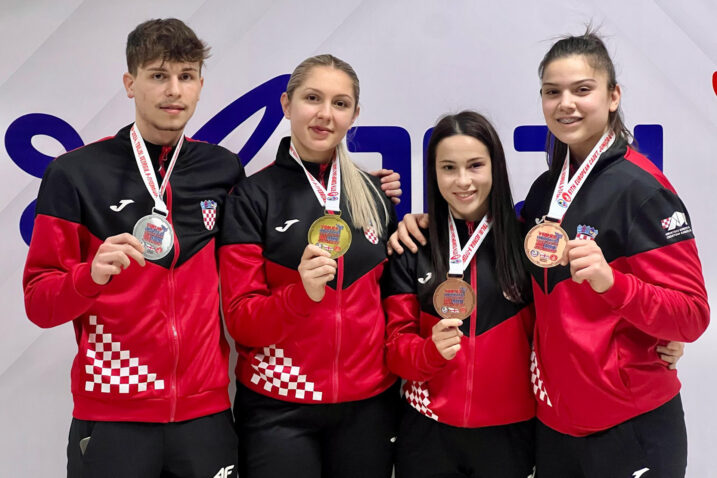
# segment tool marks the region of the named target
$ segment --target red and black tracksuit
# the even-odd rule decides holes
[[[700,263],[688,213],[665,176],[645,157],[619,140],[600,158],[560,224],[572,240],[589,226],[596,230],[595,240],[613,270],[614,286],[603,294],[595,293],[587,282],[579,284],[571,280],[569,267],[541,268],[531,265],[536,315],[534,343],[533,381],[538,403],[537,417],[547,428],[565,436],[598,438],[604,432],[661,407],[675,411],[668,421],[677,425],[661,434],[638,435],[637,440],[685,438],[680,406],[672,404],[680,389],[676,371],[668,369],[658,356],[655,347],[670,340],[690,342],[698,338],[709,322],[709,311]],[[532,186],[521,213],[527,229],[546,214],[556,179],[546,172]],[[649,443],[633,446],[643,457],[634,463],[643,463],[657,473]],[[618,461],[610,451],[598,452],[602,457],[592,461],[609,465]],[[541,471],[541,445],[538,441],[538,476],[555,476]],[[664,450],[683,450],[683,444],[665,444]],[[599,473],[601,468],[594,464],[586,474]],[[605,468],[606,476],[615,476],[616,468]],[[676,456],[672,461],[684,463],[684,456]],[[611,450],[601,445],[596,450]]]
[[[97,285],[90,276],[90,265],[100,245],[110,236],[132,231],[137,220],[151,212],[154,205],[135,162],[127,126],[113,136],[60,156],[46,170],[38,195],[35,223],[23,279],[27,316],[40,327],[52,327],[72,321],[78,346],[71,372],[75,419],[92,422],[139,422],[163,424],[184,422],[226,412],[230,406],[227,390],[228,345],[224,339],[219,312],[218,278],[215,254],[215,239],[228,191],[244,173],[236,156],[223,148],[189,140],[184,142],[164,197],[175,234],[174,250],[164,258],[141,267],[134,262],[104,285]],[[165,173],[160,164],[173,154],[172,147],[146,144],[159,179]],[[131,466],[133,461],[126,451],[114,448],[121,466]],[[83,458],[88,462],[100,444],[94,434]],[[71,465],[77,462],[79,447],[73,442],[68,450]],[[228,414],[214,434],[226,433],[232,419]],[[205,469],[205,473],[215,473],[220,463]]]
[[[306,246],[309,226],[324,213],[302,169],[289,154],[289,137],[281,141],[275,163],[242,182],[230,196],[222,232],[222,243],[219,251],[223,310],[228,330],[237,343],[238,359],[236,370],[238,387],[236,404],[237,426],[244,448],[243,472],[250,476],[319,476],[322,469],[331,476],[378,476],[390,474],[395,400],[391,387],[396,381],[386,365],[384,355],[385,320],[379,286],[386,259],[386,231],[381,238],[352,226],[352,244],[345,255],[337,259],[337,276],[327,284],[325,297],[317,304],[305,292],[297,269]],[[384,202],[389,213],[387,230],[394,228],[395,218],[390,201],[378,192],[374,200]],[[316,164],[304,163],[310,173],[324,182],[329,170]],[[341,199],[342,218],[351,226],[351,218],[344,193]],[[374,183],[380,192],[378,180],[366,177]]]
[[[459,328],[463,332],[460,351],[449,361],[440,355],[432,339],[432,327],[441,320],[433,305],[433,292],[446,277],[438,277],[433,267],[430,245],[420,246],[418,252],[392,256],[386,278],[384,305],[388,318],[387,359],[391,370],[406,380],[403,388],[405,400],[411,407],[404,418],[398,438],[397,476],[495,476],[524,478],[533,472],[532,439],[535,408],[530,381],[530,341],[533,324],[532,307],[506,300],[497,280],[494,235],[490,232],[465,270],[463,279],[471,285],[477,297],[476,308]],[[461,244],[465,244],[473,231],[474,223],[455,220]]]

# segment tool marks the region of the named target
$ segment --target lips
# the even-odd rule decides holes
[[[473,199],[476,193],[476,191],[471,191],[469,192],[465,192],[453,193],[456,198],[461,201],[467,201]]]
[[[177,114],[178,113],[185,110],[185,107],[181,105],[174,104],[171,104],[167,105],[161,105],[160,108],[161,109],[166,112],[171,113]]]
[[[566,117],[564,118],[559,118],[558,117],[557,122],[564,125],[569,125],[574,124],[581,120],[581,118],[575,117]]]

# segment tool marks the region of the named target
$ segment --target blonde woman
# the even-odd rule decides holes
[[[395,376],[389,372],[384,359],[385,318],[381,306],[380,281],[386,259],[385,240],[396,224],[392,203],[381,191],[379,181],[358,169],[352,162],[342,141],[359,113],[359,82],[351,66],[329,54],[308,58],[294,70],[281,100],[285,116],[291,122],[291,136],[281,140],[275,163],[246,180],[230,198],[219,252],[224,314],[229,332],[237,342],[238,355],[235,412],[240,443],[241,477],[390,477],[399,398]]]

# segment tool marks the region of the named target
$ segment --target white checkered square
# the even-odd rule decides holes
[[[364,228],[364,233],[367,240],[371,243],[375,245],[379,243],[379,239],[375,230],[373,227],[369,227],[365,229]]]
[[[303,400],[322,401],[322,391],[316,391],[314,382],[308,381],[306,375],[301,375],[299,367],[294,365],[291,357],[286,357],[284,351],[274,345],[263,348],[263,353],[258,353],[253,356],[251,365],[255,372],[249,380],[256,385],[261,385],[266,392],[273,392],[284,397],[289,397],[291,393],[297,399]]]
[[[431,402],[429,396],[428,389],[425,382],[409,381],[404,384],[403,388],[404,396],[410,405],[422,414],[437,421],[438,421],[438,417],[429,407]]]
[[[549,406],[552,407],[552,404],[545,388],[545,384],[541,378],[541,373],[537,361],[537,356],[533,350],[531,353],[531,363],[530,367],[531,373],[531,381],[533,385],[533,391],[537,399],[544,402]]]
[[[105,333],[103,324],[97,324],[97,316],[89,316],[90,332],[87,337],[91,348],[86,349],[86,356],[90,362],[85,365],[85,372],[88,378],[85,384],[85,390],[89,392],[97,391],[95,384],[101,385],[98,390],[102,393],[111,393],[113,390],[121,394],[129,394],[134,387],[139,393],[147,390],[148,384],[152,384],[155,390],[164,390],[164,381],[156,379],[156,374],[149,373],[146,365],[139,365],[139,359],[131,356],[130,350],[123,350],[120,342],[112,341],[112,334]]]

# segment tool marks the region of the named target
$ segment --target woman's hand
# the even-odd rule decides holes
[[[426,244],[426,240],[420,229],[421,227],[426,228],[428,227],[429,218],[428,214],[406,214],[399,223],[396,231],[390,237],[387,243],[387,251],[390,256],[394,251],[401,255],[404,251],[401,242],[414,253],[418,250],[416,245],[414,239],[424,245]]]
[[[330,253],[314,245],[308,244],[305,249],[298,267],[298,271],[301,277],[302,283],[308,296],[315,302],[320,302],[324,297],[326,283],[334,279],[337,268],[337,262],[330,258]]]
[[[463,335],[459,328],[463,321],[459,319],[442,319],[432,327],[432,339],[440,355],[447,360],[453,359],[461,348],[460,342]]]
[[[570,270],[573,281],[580,283],[587,281],[593,290],[598,293],[603,293],[610,289],[614,283],[614,279],[612,269],[605,259],[601,249],[594,240],[582,240],[576,239],[568,242],[561,264],[562,265],[570,265]]]
[[[658,345],[656,350],[659,355],[660,359],[667,363],[668,369],[675,370],[678,360],[684,355],[685,344],[682,342],[671,341],[666,346]]]

